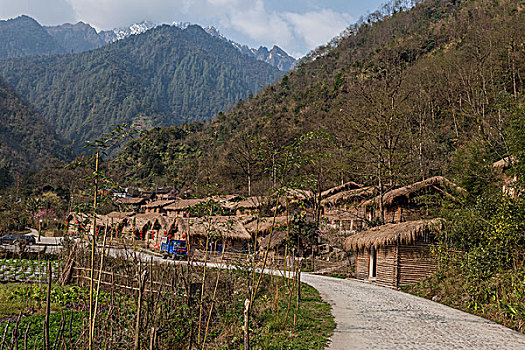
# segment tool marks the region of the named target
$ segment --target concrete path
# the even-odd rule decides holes
[[[331,303],[337,326],[328,349],[416,349],[420,350],[433,349],[485,349],[510,350],[525,349],[525,335],[492,322],[431,301],[391,289],[353,280],[343,280],[303,273],[301,280],[316,288],[324,299]]]

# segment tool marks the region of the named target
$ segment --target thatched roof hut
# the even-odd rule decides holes
[[[111,212],[104,217],[106,217],[108,222],[115,224],[126,224],[131,218],[134,214],[133,212]]]
[[[226,239],[243,240],[250,240],[251,236],[250,234],[243,225],[238,218],[234,217],[218,216],[211,216],[213,217],[201,218],[189,218],[189,236],[206,236],[208,235],[216,237],[221,237]]]
[[[378,194],[377,188],[372,186],[368,186],[370,187],[365,187],[342,191],[325,198],[321,201],[321,205],[327,207],[340,206],[340,205],[363,201],[375,196]]]
[[[207,198],[205,199],[178,199],[174,201],[172,201],[172,203],[168,205],[164,208],[167,212],[177,212],[186,210],[199,204],[207,202],[209,199]]]
[[[142,207],[145,209],[150,209],[163,208],[169,205],[175,201],[173,200],[158,200],[147,204]]]
[[[432,231],[437,231],[441,229],[442,219],[435,219],[428,221],[412,221],[394,224],[387,224],[369,229],[370,230],[360,232],[347,238],[344,245],[346,250],[353,251],[368,249],[373,246],[376,250],[383,246],[398,244],[410,244],[417,240],[420,237]]]
[[[323,199],[334,195],[341,192],[346,191],[357,189],[358,189],[364,186],[359,184],[358,184],[352,181],[344,183],[338,186],[336,186],[322,192],[321,193],[321,198]]]
[[[246,199],[238,201],[230,201],[222,203],[221,202],[221,206],[226,209],[233,210],[256,210],[261,208],[267,202],[268,198],[261,196],[253,196],[251,197],[247,197]]]
[[[355,253],[355,278],[364,279],[386,286],[396,287],[416,283],[433,273],[436,268],[436,262],[431,253],[432,233],[441,230],[441,218],[428,221],[413,221],[394,224],[387,224],[364,231],[347,238],[345,242],[345,249]]]
[[[223,195],[219,196],[213,196],[210,198],[217,202],[224,202],[235,201],[241,198],[241,196],[237,195]]]
[[[164,215],[161,215],[157,217],[157,222],[158,230],[160,231],[164,231],[169,232],[175,229],[176,223],[176,218]]]
[[[259,245],[259,249],[264,250],[266,250],[269,244],[269,249],[272,250],[278,247],[286,241],[287,237],[287,232],[285,231],[277,231],[272,234],[271,241],[270,240],[270,235],[267,235],[260,240]]]
[[[275,218],[275,224],[273,218],[274,217],[263,217],[258,220],[255,216],[254,219],[249,222],[245,224],[246,229],[253,234],[257,233],[258,235],[262,234],[266,234],[270,232],[272,225],[275,227],[279,227],[287,224],[288,218],[287,216],[279,216]]]
[[[145,214],[139,214],[135,215],[133,219],[128,222],[127,228],[131,230],[135,230],[139,232],[145,232],[148,228],[153,227],[158,220],[161,215],[156,213],[147,213]]]
[[[126,205],[141,205],[145,203],[146,199],[141,197],[122,197],[124,198],[120,198],[116,199],[115,203],[117,204]]]
[[[418,195],[420,191],[430,188],[438,189],[441,193],[445,194],[448,198],[456,199],[453,195],[444,190],[448,190],[461,195],[467,193],[464,189],[442,176],[435,176],[416,183],[392,190],[383,194],[382,198],[384,206],[391,206],[401,199],[407,200]],[[381,196],[379,195],[362,204],[366,206],[373,204],[378,204],[380,200]]]
[[[284,188],[280,189],[283,191],[284,196],[291,200],[300,200],[300,201],[304,200],[308,200],[312,198],[313,197],[313,193],[311,191],[307,190],[284,187]]]

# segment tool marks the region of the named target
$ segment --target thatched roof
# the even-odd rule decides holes
[[[321,205],[326,206],[335,206],[340,205],[346,203],[351,203],[357,201],[361,201],[366,200],[376,195],[377,195],[378,191],[376,187],[370,186],[371,187],[366,187],[342,191],[324,199],[321,201]]]
[[[360,232],[347,238],[344,245],[346,250],[351,250],[355,251],[360,250],[367,249],[373,246],[377,248],[387,245],[400,243],[401,244],[408,244],[412,243],[424,234],[433,231],[440,231],[442,219],[435,219],[428,221],[411,221],[394,224],[387,224],[370,229],[366,231]]]
[[[224,195],[220,196],[213,196],[210,198],[218,202],[223,202],[234,201],[240,198],[240,196],[238,195]]]
[[[134,228],[139,231],[143,231],[144,228],[148,225],[153,226],[161,215],[156,213],[150,213],[146,214],[138,214],[134,216],[133,220],[129,220],[128,225],[126,225],[130,228]]]
[[[234,202],[230,202],[232,201],[221,203],[221,204],[224,208],[232,210],[242,210],[257,209],[261,207],[267,200],[267,197],[257,196],[252,196],[240,201]]]
[[[261,217],[258,222],[256,218],[255,219],[245,224],[246,229],[253,234],[257,232],[257,234],[261,234],[269,233],[271,229],[273,222],[273,217]],[[278,227],[287,224],[287,216],[280,216],[275,218],[275,227]]]
[[[293,200],[293,199],[298,200],[307,200],[313,197],[313,193],[311,191],[307,190],[297,189],[285,187],[285,188],[280,189],[283,191],[285,197],[286,197]]]
[[[176,218],[167,216],[165,215],[161,215],[157,217],[157,222],[159,226],[160,226],[159,231],[164,231],[169,232],[176,224]]]
[[[174,202],[174,200],[159,200],[147,204],[142,207],[145,209],[150,209],[166,207]]]
[[[195,206],[201,203],[207,202],[210,199],[178,199],[174,201],[173,200],[171,204],[165,207],[165,210],[170,211],[181,211]]]
[[[215,216],[204,218],[189,218],[189,236],[205,236],[209,235],[215,237],[220,237],[243,240],[251,240],[251,235],[242,224],[237,217]]]
[[[282,244],[287,238],[287,232],[285,231],[277,231],[272,233],[271,242],[270,240],[270,236],[269,234],[262,238],[259,243],[259,248],[263,250],[264,250],[268,247],[268,243],[269,245],[270,250]]]
[[[515,157],[511,155],[503,158],[494,163],[493,164],[493,168],[498,169],[505,170],[511,167],[513,163],[517,162]]]
[[[321,193],[321,198],[323,199],[334,195],[343,191],[347,191],[361,188],[364,186],[351,181],[335,187],[333,187],[329,189],[322,192]]]
[[[383,194],[383,204],[386,206],[392,206],[396,200],[398,200],[404,197],[408,199],[415,196],[422,189],[442,187],[440,188],[451,190],[458,194],[466,194],[465,190],[444,177],[440,176],[436,176],[396,189],[392,190]],[[374,198],[367,201],[362,205],[378,204],[380,200],[380,194]],[[455,198],[451,194],[442,190],[441,192],[455,200]]]
[[[97,222],[101,225],[105,225],[110,226],[114,224],[121,224],[126,223],[133,219],[130,217],[134,214],[131,212],[113,212],[106,215],[97,215]]]
[[[141,197],[126,197],[124,198],[119,198],[115,201],[117,204],[130,205],[139,205],[145,202],[146,199]]]
[[[132,212],[112,212],[106,215],[108,218],[119,219],[129,218],[129,217],[134,215],[134,213]]]

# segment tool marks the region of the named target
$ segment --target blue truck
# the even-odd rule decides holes
[[[187,258],[187,254],[186,241],[184,240],[178,240],[170,239],[167,237],[163,237],[161,243],[161,252],[164,258],[171,257],[174,259],[183,259]]]

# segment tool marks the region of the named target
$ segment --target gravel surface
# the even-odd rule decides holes
[[[354,280],[345,280],[313,275],[304,273],[301,279],[317,289],[325,300],[331,304],[337,325],[329,349],[436,349],[514,349],[525,349],[525,335],[484,319],[431,301],[398,291]]]

